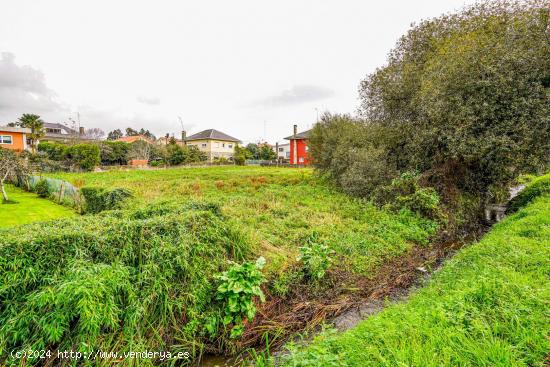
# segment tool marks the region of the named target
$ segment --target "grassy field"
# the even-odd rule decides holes
[[[525,197],[534,202],[497,225],[478,243],[461,251],[436,274],[428,286],[420,291],[407,302],[391,306],[381,313],[362,322],[354,329],[339,335],[323,335],[307,348],[295,351],[287,365],[294,366],[543,366],[550,349],[548,315],[550,300],[550,284],[547,279],[550,271],[550,194],[541,190],[528,190]],[[540,196],[534,200],[530,191],[538,191]],[[550,181],[548,174],[545,182]]]
[[[176,168],[164,170],[113,171],[96,173],[58,174],[54,176],[82,186],[121,187],[130,189],[136,197],[130,205],[137,206],[164,200],[184,203],[190,199],[220,204],[224,215],[252,238],[257,247],[255,252],[268,258],[268,269],[283,269],[296,258],[297,250],[311,234],[315,233],[337,251],[343,261],[357,272],[367,274],[377,265],[389,258],[401,255],[415,243],[425,244],[436,228],[435,224],[409,213],[391,214],[377,209],[335,191],[312,175],[312,170],[304,169],[245,167],[226,166],[206,168]]]
[[[125,209],[3,230],[0,248],[0,285],[0,323],[0,364],[17,365],[19,361],[7,357],[7,352],[14,349],[61,348],[97,349],[106,351],[151,350],[186,351],[196,358],[203,351],[214,353],[239,351],[239,341],[231,338],[232,327],[226,323],[227,309],[237,314],[232,325],[239,325],[239,309],[230,301],[219,297],[220,276],[235,267],[264,255],[267,260],[265,292],[274,295],[264,305],[283,299],[294,286],[312,294],[311,299],[315,303],[315,292],[331,291],[331,283],[320,284],[303,276],[305,267],[297,261],[298,249],[312,239],[329,247],[333,274],[349,274],[350,270],[368,277],[375,275],[377,265],[401,255],[416,245],[428,245],[429,237],[438,229],[435,223],[406,211],[394,213],[378,209],[362,201],[352,199],[334,190],[307,170],[249,167],[215,167],[211,168],[178,168],[165,170],[66,174],[54,175],[80,186],[123,187],[135,193]],[[241,292],[240,283],[231,283],[233,292]],[[142,365],[156,365],[159,361],[141,360]],[[105,360],[101,363],[108,366],[113,361]],[[286,277],[289,273],[303,277]],[[28,360],[30,366],[39,360]]]
[[[33,193],[29,193],[11,185],[6,186],[9,199],[15,203],[3,204],[0,203],[0,228],[5,228],[27,223],[46,221],[59,218],[77,215],[72,210],[45,199],[39,198]]]

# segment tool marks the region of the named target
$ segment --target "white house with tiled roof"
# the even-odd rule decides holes
[[[241,141],[224,133],[214,129],[208,129],[184,138],[185,145],[190,146],[195,146],[201,151],[205,153],[209,161],[213,161],[217,158],[225,158],[229,160],[233,160],[235,147],[237,144],[241,143]]]

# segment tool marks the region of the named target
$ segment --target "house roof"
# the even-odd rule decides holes
[[[65,125],[58,123],[45,123],[43,124],[44,128],[55,129],[59,129],[63,130],[68,134],[77,134],[77,131],[68,127]],[[56,134],[54,133],[47,133],[46,131],[46,135],[51,134]]]
[[[214,129],[208,129],[192,135],[186,138],[185,141],[200,140],[210,139],[211,140],[219,140],[237,142],[241,142],[240,140],[230,136],[224,133]]]
[[[288,137],[284,138],[284,139],[288,140],[299,139],[308,139],[311,131],[311,129],[296,134],[296,136],[292,135]]]
[[[126,142],[127,143],[131,143],[140,140],[145,141],[151,143],[151,141],[146,137],[142,135],[137,135],[135,136],[126,136],[116,139],[116,141]]]
[[[27,128],[14,127],[6,126],[0,126],[0,132],[7,132],[26,133],[31,133],[31,129]]]

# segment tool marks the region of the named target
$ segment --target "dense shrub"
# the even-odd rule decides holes
[[[182,164],[195,163],[203,161],[207,159],[206,155],[202,152],[195,146],[181,146],[174,144],[170,144],[166,147],[167,155],[167,160],[170,165],[178,165]]]
[[[100,152],[100,159],[102,165],[126,165],[128,161],[128,154],[130,149],[130,145],[128,143],[120,141],[104,141],[99,144]]]
[[[378,187],[373,196],[374,202],[381,206],[386,205],[391,209],[398,210],[406,208],[425,217],[432,219],[438,218],[439,214],[439,197],[435,189],[428,187],[422,187],[419,183],[420,176],[416,173],[412,172],[406,172],[397,178],[393,179],[390,185]]]
[[[112,210],[121,208],[124,201],[132,196],[131,191],[123,188],[119,188],[109,189],[93,187],[84,187],[80,190],[85,200],[84,212],[89,213],[98,213],[105,210]]]
[[[508,206],[508,212],[514,212],[525,206],[531,202],[536,198],[545,194],[550,193],[550,175],[546,175],[533,179],[532,183],[528,183],[524,190],[511,200]]]
[[[40,179],[35,185],[33,189],[36,194],[40,197],[45,198],[49,197],[52,191],[52,190],[49,185],[47,180],[43,179]]]
[[[247,237],[221,218],[209,211],[172,207],[168,212],[153,210],[147,214],[142,211],[137,220],[133,212],[122,211],[34,225],[3,231],[0,249],[0,360],[1,365],[19,365],[21,360],[9,357],[9,352],[15,349],[51,349],[88,351],[92,349],[123,352],[137,349],[175,351],[183,344],[200,346],[200,335],[203,331],[204,319],[217,305],[214,299],[216,292],[214,275],[227,270],[233,261],[241,263],[250,252],[251,245]],[[151,366],[160,364],[160,360],[142,359],[138,364]],[[31,358],[25,361],[26,365],[37,365],[44,361]],[[63,364],[63,360],[56,359],[54,351],[53,364]],[[106,364],[119,363],[113,359],[101,361]],[[198,349],[188,348],[188,352],[197,353]],[[175,362],[166,359],[165,364]]]
[[[48,159],[56,161],[61,161],[65,159],[65,153],[68,147],[67,145],[53,142],[40,142],[38,145],[38,152],[44,154]]]
[[[78,144],[70,146],[66,149],[65,154],[65,158],[73,167],[87,171],[93,170],[96,166],[100,164],[100,150],[97,145],[89,144]]]

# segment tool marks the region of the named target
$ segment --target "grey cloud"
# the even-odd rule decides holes
[[[15,55],[7,52],[0,53],[0,124],[5,119],[13,120],[23,113],[35,113],[66,112],[66,107],[57,101],[55,92],[47,87],[44,75],[41,71],[28,66],[20,66],[15,63]]]
[[[253,103],[256,106],[264,106],[279,107],[283,106],[294,105],[316,101],[328,98],[334,95],[334,91],[324,87],[313,85],[296,85],[291,88],[283,91],[279,94],[271,96]]]
[[[86,128],[100,128],[107,132],[117,128],[125,128],[129,126],[136,128],[145,128],[157,133],[168,131],[180,130],[179,123],[161,116],[155,117],[136,114],[129,116],[119,114],[116,110],[100,109],[92,106],[84,105],[72,109],[57,99],[56,93],[47,86],[43,72],[29,66],[21,66],[15,63],[15,55],[4,51],[0,56],[0,126],[14,121],[24,113],[35,113],[41,115],[46,122],[57,122],[71,125],[70,119],[76,120],[76,110],[80,113],[81,125]],[[148,104],[160,104],[159,98],[151,98],[141,97],[138,101]]]
[[[138,98],[137,96],[137,101],[143,104],[152,105],[159,105],[160,103],[160,99],[157,97],[153,97],[139,96]]]

